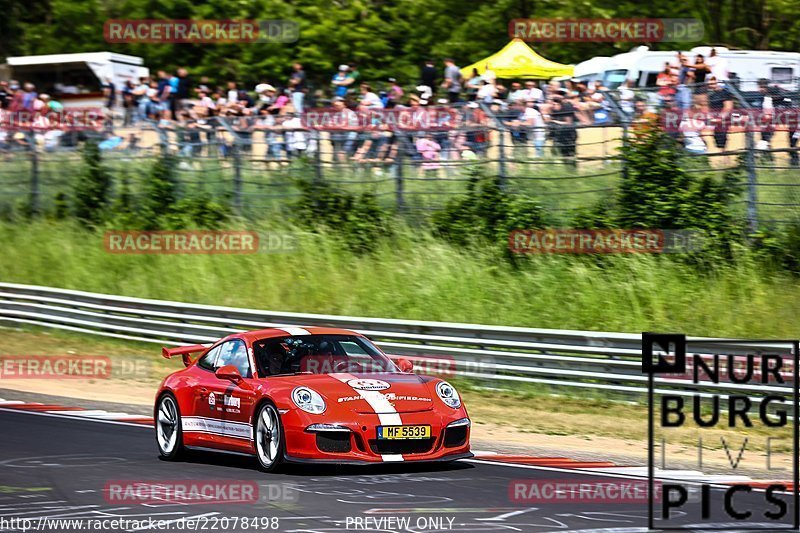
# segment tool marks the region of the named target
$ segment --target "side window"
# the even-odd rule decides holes
[[[239,371],[242,376],[247,378],[252,377],[248,356],[245,343],[240,340],[235,340],[224,343],[220,347],[220,352],[215,365],[215,369],[228,365],[234,365]]]
[[[771,72],[771,79],[775,82],[780,84],[791,83],[793,78],[793,69],[790,67],[772,67]]]
[[[215,370],[215,361],[220,350],[220,345],[211,350],[197,362],[198,366],[204,369],[209,370]]]

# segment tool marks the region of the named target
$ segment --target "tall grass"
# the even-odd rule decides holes
[[[494,250],[460,250],[422,233],[400,228],[395,238],[376,243],[374,254],[355,255],[334,236],[297,232],[299,246],[292,252],[245,255],[118,255],[105,252],[102,232],[92,232],[67,222],[35,221],[27,225],[0,223],[0,280],[154,298],[276,310],[558,328],[640,332],[644,330],[679,331],[694,335],[793,337],[800,335],[800,282],[787,276],[765,272],[746,258],[721,266],[712,274],[703,274],[669,257],[638,256],[606,257],[601,264],[589,257],[534,257],[515,268],[499,260]],[[266,232],[267,227],[248,228]]]

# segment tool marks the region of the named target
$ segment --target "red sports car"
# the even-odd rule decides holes
[[[451,461],[472,456],[469,446],[470,418],[455,388],[439,378],[412,374],[412,363],[400,358],[397,365],[367,338],[351,331],[317,327],[282,327],[229,335],[210,346],[198,345],[161,350],[167,359],[181,354],[186,368],[168,376],[161,384],[155,403],[156,436],[160,455],[166,459],[177,459],[186,448],[201,448],[255,455],[263,471],[274,471],[282,462],[356,464],[409,461]]]

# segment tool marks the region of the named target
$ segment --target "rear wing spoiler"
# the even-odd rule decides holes
[[[162,347],[162,356],[167,359],[170,359],[178,355],[182,356],[183,364],[188,367],[194,362],[190,355],[190,354],[204,352],[210,345],[197,344],[195,345],[184,346],[172,348]]]

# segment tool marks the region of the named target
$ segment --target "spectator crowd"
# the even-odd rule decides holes
[[[147,124],[174,135],[184,156],[199,156],[203,150],[218,150],[222,156],[230,155],[235,146],[226,140],[236,138],[236,148],[253,153],[257,137],[264,147],[260,156],[272,160],[283,160],[320,151],[320,138],[302,117],[310,109],[329,108],[354,123],[353,127],[328,132],[335,159],[370,162],[391,161],[403,155],[420,161],[425,169],[438,169],[442,161],[472,159],[486,154],[491,129],[504,126],[516,148],[524,148],[533,157],[545,157],[550,147],[559,156],[574,161],[579,128],[656,120],[667,112],[705,112],[716,117],[700,127],[693,125],[671,133],[691,152],[705,153],[708,130],[718,149],[725,150],[728,142],[728,122],[718,118],[734,112],[736,77],[713,51],[708,59],[700,55],[690,58],[680,53],[656,76],[654,88],[639,88],[629,79],[611,93],[601,80],[520,81],[500,82],[488,63],[482,74],[475,68],[466,78],[451,58],[439,64],[431,59],[422,64],[418,80],[404,87],[394,77],[378,83],[365,82],[356,63],[341,64],[324,86],[313,86],[301,63],[295,63],[281,82],[266,80],[249,87],[233,79],[217,85],[208,78],[193,79],[184,67],[170,73],[160,69],[155,76],[128,81],[120,88],[109,78],[103,83],[105,147],[111,149],[125,145],[134,149],[140,141],[137,128]],[[0,126],[0,151],[41,144],[46,151],[77,143],[75,136],[48,124],[48,113],[63,112],[63,105],[31,84],[12,81],[0,83],[0,116],[25,111],[38,132],[35,137]],[[399,132],[386,125],[361,130],[351,113],[402,110],[416,113],[442,107],[456,110],[459,128]],[[793,104],[791,96],[766,80],[760,80],[757,105],[765,110]],[[768,146],[775,131],[761,131],[761,147]],[[791,148],[798,144],[797,129],[789,132]],[[115,132],[118,127],[130,128],[125,141]],[[792,151],[792,162],[796,164],[797,153]]]

